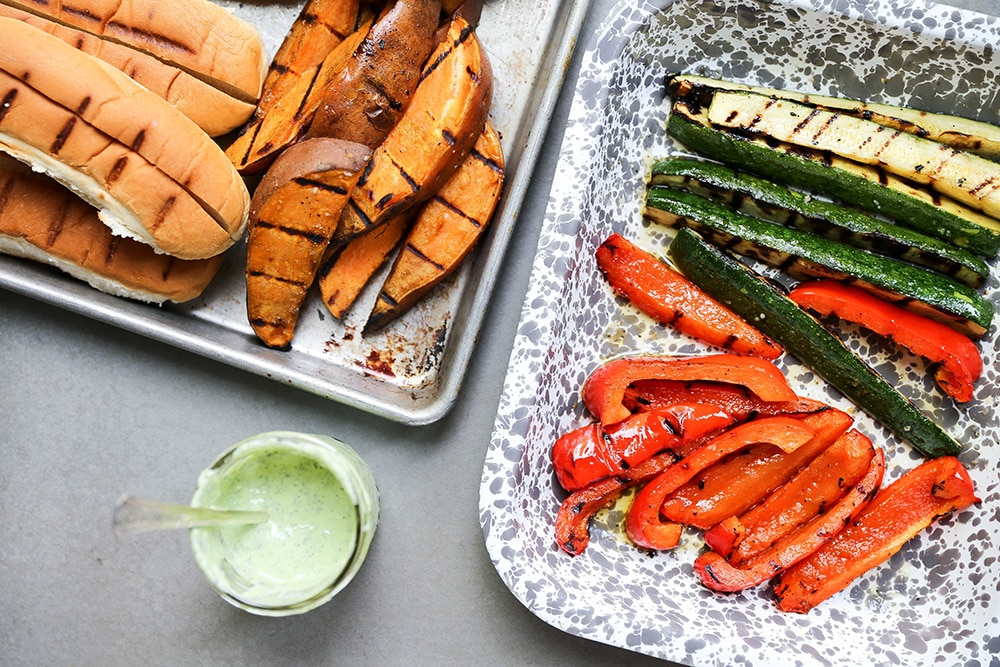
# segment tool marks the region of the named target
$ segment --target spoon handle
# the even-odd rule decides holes
[[[269,519],[265,512],[254,511],[218,510],[167,503],[129,496],[124,496],[115,507],[112,523],[113,528],[120,533],[132,533],[196,527],[242,525],[263,523]]]

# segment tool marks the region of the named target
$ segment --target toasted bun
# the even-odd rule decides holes
[[[244,234],[250,195],[239,174],[217,144],[175,108],[113,67],[19,20],[0,18],[0,85],[0,147],[9,154],[54,177],[98,208],[103,219],[117,234],[139,239],[160,251],[190,260],[220,254]]]
[[[88,0],[83,10],[77,5],[64,3],[60,0],[0,0],[3,4],[51,18],[58,22],[135,48],[193,74],[247,102],[257,102],[267,66],[262,39],[255,27],[241,20],[225,9],[206,0]]]
[[[253,115],[255,106],[252,102],[236,98],[188,72],[128,45],[102,38],[79,29],[63,25],[49,18],[32,14],[4,4],[0,4],[0,16],[23,21],[56,37],[80,50],[98,58],[124,72],[134,80],[171,103],[211,136],[219,136],[240,127]]]
[[[204,260],[184,260],[156,253],[144,244],[112,235],[109,228],[98,219],[96,210],[53,181],[41,175],[19,171],[0,161],[0,252],[50,264],[104,292],[151,303],[184,302],[199,296],[214,277],[222,261],[222,255]]]

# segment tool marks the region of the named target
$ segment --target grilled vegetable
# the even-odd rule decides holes
[[[502,192],[504,176],[504,160],[499,136],[488,122],[471,151],[462,162],[458,169],[424,205],[413,224],[386,280],[382,286],[365,330],[377,330],[404,313],[433,288],[457,269],[487,228]]]
[[[729,414],[740,416],[740,420],[758,416],[770,416],[782,414],[808,414],[828,409],[824,403],[805,397],[799,397],[790,401],[764,401],[746,388],[738,385],[711,382],[658,380],[641,380],[631,384],[625,394],[623,403],[632,413],[670,405],[695,402],[713,404]]]
[[[809,106],[870,120],[880,124],[992,159],[1000,158],[1000,127],[991,124],[953,115],[926,112],[906,107],[860,101],[846,98],[800,93],[779,89],[743,84],[693,75],[681,74],[669,78],[668,87],[675,95],[682,95],[696,87],[751,92],[772,97],[796,101]]]
[[[705,552],[695,560],[694,569],[704,585],[716,591],[731,592],[747,589],[765,582],[816,551],[832,539],[863,510],[880,487],[885,467],[885,455],[883,450],[877,449],[863,478],[849,488],[846,493],[832,506],[827,508],[800,527],[781,538],[765,552],[736,567],[714,551]]]
[[[941,275],[923,270],[906,263],[745,215],[691,193],[667,188],[651,188],[648,196],[646,214],[654,220],[675,227],[690,227],[710,238],[717,244],[775,266],[798,278],[829,278],[852,282],[908,309],[948,325],[971,337],[979,338],[989,329],[994,313],[992,305],[976,291]]]
[[[598,266],[614,289],[643,311],[662,323],[709,344],[740,354],[750,354],[769,359],[776,359],[783,352],[778,345],[707,295],[686,278],[657,258],[619,235],[613,234],[605,240],[596,252]]]
[[[779,608],[784,611],[805,613],[826,599],[845,588],[857,577],[885,562],[907,542],[939,517],[978,502],[970,474],[955,457],[944,457],[924,463],[908,472],[878,493],[856,518],[823,547],[782,574],[774,588]]]
[[[923,356],[940,365],[934,376],[940,387],[957,401],[966,402],[972,400],[974,383],[982,372],[982,360],[978,348],[967,338],[948,327],[901,309],[857,288],[832,281],[817,281],[797,286],[788,296],[798,304],[823,316],[833,315],[890,338],[915,354]]]
[[[301,142],[284,152],[267,173],[255,192],[251,207],[250,231],[247,243],[246,279],[248,319],[255,333],[269,347],[284,349],[289,346],[293,337],[300,307],[315,278],[316,272],[338,221],[338,213],[346,203],[363,167],[370,155],[368,147],[332,139],[317,139]]]
[[[958,453],[962,447],[945,430],[925,415],[814,318],[743,265],[712,246],[689,229],[680,229],[669,246],[670,255],[681,270],[710,294],[775,338],[791,353],[902,440],[911,444],[926,456],[935,457]]]
[[[801,193],[748,173],[734,171],[720,164],[689,158],[669,158],[656,162],[652,167],[651,184],[683,189],[731,206],[749,215],[799,229],[881,254],[891,256],[938,271],[974,288],[980,287],[989,275],[989,267],[983,259],[966,250],[903,226],[889,223],[859,211]]]
[[[334,251],[324,262],[317,277],[317,281],[323,301],[330,313],[337,319],[343,319],[362,291],[371,279],[388,260],[398,247],[413,221],[411,211],[390,220],[371,232],[359,236]]]
[[[814,431],[802,421],[792,417],[777,416],[763,418],[738,425],[713,438],[647,483],[637,494],[627,514],[625,525],[628,536],[636,546],[652,549],[670,549],[677,546],[683,525],[675,523],[663,523],[660,518],[660,507],[667,496],[703,470],[729,455],[753,444],[766,443],[772,444],[786,452],[792,452],[804,445],[813,437]]]
[[[344,210],[335,243],[343,243],[428,199],[448,180],[474,145],[485,125],[492,98],[493,80],[489,61],[472,27],[458,15],[450,21],[446,36],[431,55],[406,111],[384,141],[377,147],[348,207]]]
[[[657,379],[691,381],[711,381],[744,386],[764,401],[792,401],[797,398],[778,368],[772,362],[756,357],[724,353],[690,357],[648,356],[623,357],[606,362],[594,370],[586,379],[582,391],[583,401],[589,412],[605,425],[620,421],[628,417],[630,412],[623,404],[626,392],[631,384],[639,381]]]
[[[863,164],[878,165],[887,171],[915,182],[926,184],[938,192],[994,217],[1000,216],[1000,165],[974,154],[946,147],[934,141],[883,126],[869,120],[843,115],[794,102],[751,93],[718,91],[713,96],[707,112],[708,121],[720,127],[737,129],[748,133],[817,150],[826,151]]]
[[[708,529],[727,518],[741,515],[765,499],[849,430],[854,420],[844,411],[829,407],[824,410],[801,416],[803,422],[816,432],[810,441],[793,452],[787,453],[771,445],[755,445],[711,467],[681,487],[664,501],[660,509],[661,515],[668,520],[704,529]]]
[[[877,213],[985,257],[994,257],[1000,250],[1000,222],[975,210],[957,203],[949,198],[937,196],[874,167],[862,165],[817,151],[741,136],[711,127],[698,101],[685,98],[675,101],[667,124],[668,132],[690,148],[707,156],[780,182],[825,194],[861,209]]]

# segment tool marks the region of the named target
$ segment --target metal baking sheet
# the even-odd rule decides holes
[[[375,296],[374,280],[342,323],[329,316],[316,294],[305,303],[290,351],[272,351],[258,342],[246,321],[243,246],[233,247],[216,279],[199,299],[184,305],[151,306],[105,295],[45,265],[0,255],[0,286],[278,381],[402,423],[425,424],[443,418],[457,398],[547,126],[589,0],[535,2],[528,0],[507,0],[496,3],[486,1],[477,31],[493,67],[496,85],[490,119],[502,137],[507,169],[505,192],[486,236],[458,272],[433,290],[409,313],[373,336],[360,333]],[[218,2],[259,28],[270,56],[275,52],[300,9],[301,2]]]
[[[686,532],[678,549],[654,554],[636,549],[623,534],[624,500],[596,516],[586,552],[571,558],[556,545],[553,520],[566,493],[557,485],[550,450],[560,434],[593,421],[580,403],[581,382],[603,361],[622,354],[704,354],[710,348],[659,324],[613,293],[594,261],[594,250],[614,231],[661,255],[672,233],[642,220],[642,209],[652,160],[685,150],[663,132],[670,106],[662,84],[668,72],[694,72],[755,84],[852,97],[961,114],[994,123],[999,122],[1000,19],[915,0],[623,0],[613,9],[582,62],[523,311],[482,476],[479,511],[485,542],[498,573],[518,600],[540,619],[570,634],[691,666],[995,665],[997,661],[1000,573],[995,561],[1000,531],[1000,388],[996,323],[979,343],[985,366],[971,402],[959,406],[936,389],[927,363],[859,330],[846,333],[850,344],[913,401],[964,443],[960,459],[970,472],[981,502],[937,521],[884,563],[805,615],[779,612],[769,585],[726,596],[703,587],[691,566],[705,545],[698,531]],[[787,354],[777,361],[795,391],[849,411],[860,431],[887,453],[886,485],[923,459]],[[994,259],[984,294],[997,310],[1000,305],[1000,261]]]

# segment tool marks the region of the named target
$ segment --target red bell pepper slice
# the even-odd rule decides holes
[[[763,334],[725,306],[709,296],[693,283],[659,259],[618,234],[611,234],[596,251],[597,264],[614,290],[626,298],[638,308],[658,321],[706,343],[740,354],[748,354],[770,359],[776,359],[783,351],[780,345]]]
[[[789,297],[801,306],[824,316],[834,315],[844,320],[852,322],[878,334],[887,337],[914,353],[940,365],[935,374],[935,379],[942,390],[958,402],[969,402],[973,396],[973,385],[982,373],[982,359],[976,344],[966,336],[947,326],[883,300],[861,288],[830,280],[820,280],[800,285],[790,292]]]
[[[562,502],[555,521],[555,530],[557,545],[567,553],[574,556],[583,553],[590,541],[589,526],[593,517],[598,511],[614,502],[625,490],[651,479],[668,467],[677,462],[678,458],[674,452],[668,450],[642,462],[619,475],[601,479],[571,494]]]
[[[786,453],[771,445],[755,445],[707,469],[667,498],[660,510],[665,519],[707,530],[727,518],[740,516],[759,503],[848,431],[854,419],[845,412],[829,406],[826,410],[801,416],[801,420],[816,431],[814,438],[794,452]]]
[[[625,526],[628,536],[637,546],[652,549],[671,549],[677,545],[683,526],[677,523],[663,522],[660,516],[660,508],[665,498],[700,472],[730,454],[755,443],[768,443],[776,445],[784,451],[793,451],[808,442],[816,432],[801,420],[792,417],[778,416],[759,419],[739,425],[710,440],[648,483],[638,492],[626,516]]]
[[[797,398],[779,369],[770,361],[757,357],[729,354],[714,354],[692,357],[646,356],[622,357],[605,363],[593,371],[585,381],[582,392],[585,407],[604,425],[620,422],[631,414],[623,403],[628,386],[639,380],[657,379],[691,381],[698,380],[721,382],[744,386],[765,401],[791,401]]]
[[[584,426],[562,435],[553,446],[552,460],[556,476],[561,486],[568,491],[575,491],[599,479],[620,473],[663,450],[672,449],[680,456],[685,453],[684,446],[705,435],[732,425],[737,420],[714,405],[706,404],[676,404],[658,408],[631,416],[626,420],[606,427],[596,423]]]
[[[851,429],[763,501],[738,518],[732,517],[707,530],[703,538],[711,548],[737,567],[766,550],[785,535],[803,525],[836,504],[848,488],[858,483],[865,474],[875,453],[871,440],[856,430]]]
[[[801,414],[819,412],[828,406],[823,402],[805,397],[798,397],[791,401],[764,401],[743,386],[713,382],[660,380],[644,380],[633,383],[626,391],[623,403],[632,413],[663,406],[693,402],[711,403],[742,421],[754,417],[787,414]]]
[[[907,542],[939,517],[978,502],[970,475],[956,457],[947,456],[929,460],[909,471],[877,493],[875,497],[855,519],[819,550],[781,574],[774,587],[780,610],[789,612],[805,613],[834,594],[844,589],[857,577],[885,562]]]
[[[698,557],[693,567],[705,586],[719,592],[733,592],[747,589],[761,584],[805,558],[827,543],[858,515],[880,488],[885,466],[884,450],[878,449],[871,461],[868,470],[862,480],[852,487],[835,506],[811,520],[798,530],[784,536],[771,548],[740,567],[734,566],[718,553],[710,550]]]

